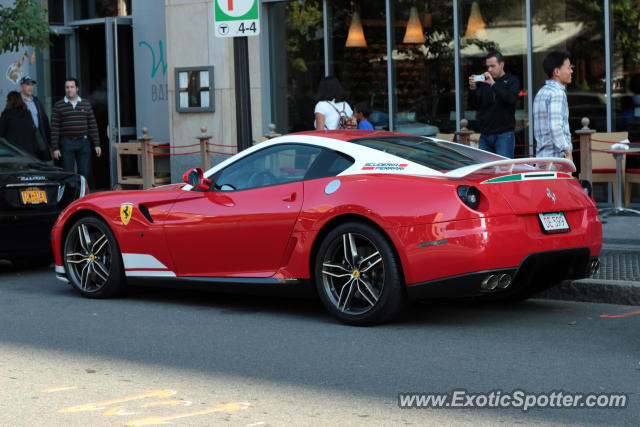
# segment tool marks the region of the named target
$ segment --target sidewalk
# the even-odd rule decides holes
[[[603,247],[600,257],[601,264],[600,271],[591,278],[564,283],[537,296],[543,298],[631,305],[640,305],[640,215],[625,214],[617,216],[611,216],[603,220]]]

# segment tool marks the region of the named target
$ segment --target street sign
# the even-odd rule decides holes
[[[259,0],[214,0],[214,7],[215,33],[216,37],[237,37],[256,36],[260,33],[259,16],[260,3]]]

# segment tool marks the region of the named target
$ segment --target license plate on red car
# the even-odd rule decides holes
[[[552,213],[540,213],[538,214],[544,233],[561,233],[570,231],[568,223],[565,217],[563,212],[556,212]]]

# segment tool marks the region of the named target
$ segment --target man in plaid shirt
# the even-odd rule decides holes
[[[533,104],[534,134],[537,144],[536,157],[564,157],[573,161],[571,135],[568,122],[569,113],[566,92],[566,85],[571,83],[573,70],[570,60],[570,52],[562,51],[552,51],[544,58],[543,67],[549,79],[536,95]]]

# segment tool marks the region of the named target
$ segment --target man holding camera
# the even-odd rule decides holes
[[[480,149],[510,158],[514,158],[515,136],[515,112],[519,91],[519,82],[518,78],[504,71],[504,59],[500,52],[495,51],[488,54],[485,58],[486,62],[487,72],[469,77],[470,94],[470,105],[476,110],[481,134],[479,142]]]

